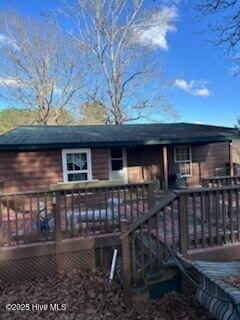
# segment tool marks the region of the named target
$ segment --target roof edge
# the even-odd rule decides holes
[[[224,136],[218,137],[214,136],[210,137],[199,137],[196,141],[196,138],[184,139],[162,140],[156,140],[128,141],[106,142],[96,142],[74,143],[63,143],[41,144],[30,144],[4,145],[0,145],[0,151],[24,151],[39,150],[56,149],[75,148],[98,147],[107,147],[122,146],[131,147],[145,145],[145,146],[150,145],[162,145],[185,144],[202,144],[218,142],[222,142],[231,141],[236,139],[240,139],[238,136],[233,135],[231,136]]]

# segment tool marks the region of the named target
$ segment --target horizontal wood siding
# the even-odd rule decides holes
[[[213,143],[201,145],[192,145],[192,176],[187,178],[187,182],[188,186],[192,186],[200,184],[201,178],[209,176],[216,175],[216,168],[222,168],[222,169],[226,168],[226,164],[229,163],[229,142],[221,142],[219,143]],[[169,174],[176,174],[176,165],[174,162],[174,148],[172,145],[169,149]]]
[[[145,181],[153,181],[162,178],[163,174],[162,169],[162,146],[144,146],[142,147],[128,148],[127,151],[128,178],[128,181],[133,183]]]
[[[26,191],[47,189],[50,184],[55,184],[63,181],[61,150],[50,150],[46,151],[26,152],[0,152],[0,181],[4,181],[4,192]],[[162,146],[143,146],[139,147],[127,148],[128,181],[133,183],[145,181],[153,181],[163,179]],[[229,161],[229,145],[227,141],[220,143],[214,143],[202,145],[192,145],[192,152],[193,161],[192,166],[192,177],[186,178],[189,186],[199,184],[202,177],[214,175],[216,168],[224,168]],[[91,148],[93,179],[104,180],[109,180],[109,148]],[[176,173],[176,168],[174,163],[173,146],[168,146],[169,172],[170,175]]]
[[[9,192],[33,190],[38,190],[47,189],[50,184],[56,183],[63,180],[62,173],[61,150],[47,150],[49,151],[26,152],[0,152],[0,180],[4,180],[4,192]]]
[[[109,178],[109,149],[107,148],[94,148],[91,150],[92,160],[92,167],[93,179],[104,180],[108,180]]]
[[[229,164],[229,142],[224,142],[220,143],[214,143],[207,145],[201,147],[198,151],[199,155],[198,157],[198,161],[203,160],[201,163],[201,173],[202,177],[213,176],[211,175],[216,175],[216,168],[226,168],[226,165]]]
[[[46,151],[26,152],[0,152],[0,181],[4,181],[4,192],[11,192],[41,190],[47,189],[50,184],[55,184],[63,181],[62,161],[61,150],[50,150]],[[108,156],[108,149],[96,149],[91,149],[92,153],[92,161],[93,179],[108,180],[109,175]]]

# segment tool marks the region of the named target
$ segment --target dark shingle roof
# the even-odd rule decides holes
[[[131,145],[154,144],[194,143],[214,142],[223,141],[231,141],[236,134],[235,129],[223,127],[185,123],[175,123],[167,124],[142,124],[120,125],[92,125],[70,126],[21,126],[0,136],[0,150],[23,150],[44,149],[68,147],[86,147],[109,146],[114,146],[121,145],[126,146]]]

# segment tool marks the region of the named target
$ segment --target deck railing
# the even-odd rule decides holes
[[[190,250],[204,248],[221,245],[228,243],[240,242],[240,185],[215,188],[201,188],[181,190],[176,191],[162,199],[159,203],[137,221],[132,223],[127,229],[123,224],[123,232],[122,236],[123,246],[123,258],[124,274],[128,275],[125,279],[127,282],[126,288],[145,283],[154,270],[160,270],[166,259],[167,252],[163,243],[185,255]]]
[[[228,186],[216,188],[201,188],[177,192],[183,203],[181,208],[179,208],[179,214],[185,222],[180,231],[180,238],[185,240],[183,247],[185,252],[190,249],[201,248],[212,246],[221,245],[227,243],[240,242],[240,209],[239,205],[240,201],[240,185]],[[183,233],[187,236],[182,237]]]
[[[130,223],[134,221],[143,214],[148,211],[150,207],[154,205],[154,188],[152,183],[140,183],[136,184],[124,184],[95,187],[76,188],[71,190],[41,191],[0,194],[0,246],[11,246],[44,241],[71,238],[116,232],[120,232],[120,219],[125,218]]]
[[[236,176],[214,176],[203,178],[201,180],[202,187],[218,187],[236,185],[240,185],[240,176],[234,175]]]

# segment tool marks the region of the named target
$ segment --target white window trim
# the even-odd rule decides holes
[[[79,149],[62,149],[62,162],[63,174],[63,178],[64,182],[75,182],[73,181],[68,181],[68,174],[81,173],[87,173],[88,179],[89,180],[80,180],[83,181],[88,181],[92,180],[92,168],[91,153],[91,149],[89,148],[83,148]],[[87,165],[88,169],[84,170],[75,170],[71,171],[67,170],[67,160],[66,155],[69,153],[86,153],[87,155]]]
[[[190,174],[184,174],[181,176],[186,177],[191,177],[192,175],[192,149],[190,145],[176,145],[178,146],[174,146],[174,162],[177,163],[189,163],[190,165]],[[189,155],[190,159],[188,160],[177,160],[176,153],[176,149],[180,147],[188,147],[189,149]]]

